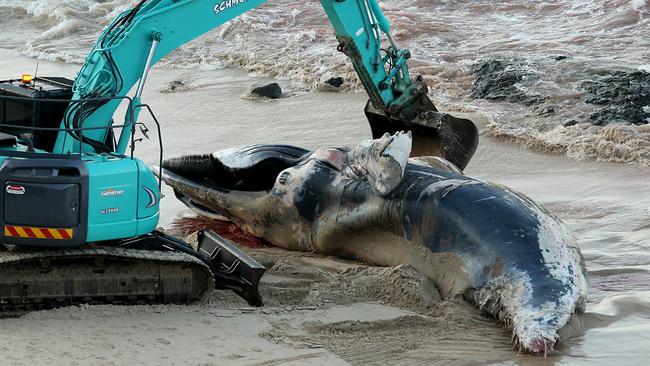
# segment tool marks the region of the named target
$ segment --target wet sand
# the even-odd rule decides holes
[[[483,138],[476,156],[465,171],[472,176],[502,183],[527,194],[562,218],[580,239],[590,275],[590,295],[588,311],[566,334],[557,352],[547,358],[518,354],[510,348],[509,338],[499,325],[459,299],[440,301],[424,280],[408,268],[378,268],[336,259],[272,249],[246,249],[272,269],[261,285],[268,306],[252,310],[230,293],[216,292],[206,304],[191,306],[145,306],[131,307],[93,306],[30,313],[20,318],[0,320],[3,341],[0,346],[7,364],[187,364],[200,365],[433,364],[608,365],[615,363],[623,365],[646,364],[650,329],[650,208],[649,168],[620,164],[576,161],[565,157],[537,153]],[[251,84],[264,80],[233,69],[204,71],[157,69],[152,72],[143,99],[151,104],[162,124],[165,156],[204,152],[250,143],[288,143],[310,148],[331,145],[352,145],[371,136],[362,110],[366,99],[364,94],[309,93],[286,81],[279,81],[289,96],[270,103],[242,99]],[[17,77],[21,72],[34,70],[35,61],[0,49],[0,77]],[[162,224],[168,226],[186,210],[166,187]],[[153,138],[140,144],[135,152],[149,164],[157,164],[158,144]],[[77,65],[41,63],[40,74],[75,76]],[[186,88],[163,93],[172,81],[184,82]],[[484,126],[481,117],[474,113],[471,117]]]

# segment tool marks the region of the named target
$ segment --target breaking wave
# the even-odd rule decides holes
[[[600,127],[585,123],[572,126],[558,126],[549,131],[544,132],[529,128],[521,128],[503,125],[494,122],[487,125],[483,130],[483,134],[507,142],[539,151],[564,155],[580,160],[593,160],[626,163],[635,163],[650,167],[650,125],[611,125]]]

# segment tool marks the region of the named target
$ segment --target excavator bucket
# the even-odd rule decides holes
[[[213,231],[207,230],[198,233],[198,252],[209,259],[210,267],[215,277],[215,286],[219,289],[226,289],[231,290],[246,300],[253,306],[262,306],[263,303],[258,291],[259,281],[267,269],[263,266],[243,252],[235,245]]]
[[[471,120],[455,117],[437,110],[426,94],[422,94],[412,105],[394,114],[390,114],[374,107],[370,100],[364,110],[370,124],[373,138],[379,138],[385,133],[393,134],[399,131],[412,131],[413,140],[412,157],[421,156],[440,156],[451,162],[462,170],[466,167],[473,155],[478,145],[478,129]]]

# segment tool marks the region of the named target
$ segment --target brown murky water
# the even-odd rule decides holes
[[[586,102],[584,82],[598,81],[615,71],[650,70],[650,3],[646,0],[525,0],[504,1],[482,0],[384,0],[381,4],[392,23],[397,43],[412,50],[411,70],[425,76],[436,102],[454,109],[479,111],[492,122],[488,130],[492,135],[543,151],[548,151],[578,159],[626,162],[650,165],[650,127],[618,123],[604,127],[592,127],[588,122],[564,127],[566,121],[589,122],[589,116],[602,107]],[[179,49],[162,62],[166,67],[214,69],[225,65],[239,67],[256,74],[298,81],[303,88],[313,89],[318,81],[325,77],[339,75],[349,81],[345,89],[360,89],[349,63],[342,54],[335,52],[336,41],[319,1],[270,0],[267,4],[236,19]],[[132,4],[133,0],[0,0],[0,46],[48,60],[81,62],[102,28],[122,10]],[[524,77],[515,84],[516,90],[526,94],[546,98],[542,103],[527,107],[517,103],[470,99],[473,82],[472,65],[486,59],[504,59]],[[633,107],[640,111],[646,106],[641,104]]]

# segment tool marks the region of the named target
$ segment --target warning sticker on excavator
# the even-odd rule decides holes
[[[6,192],[10,194],[18,195],[22,195],[25,194],[26,191],[24,187],[19,185],[7,185],[6,188]]]
[[[6,225],[4,228],[4,235],[8,237],[16,237],[38,239],[65,240],[70,240],[73,236],[73,229],[69,229],[63,228],[59,229],[55,228],[44,228],[30,227]]]

